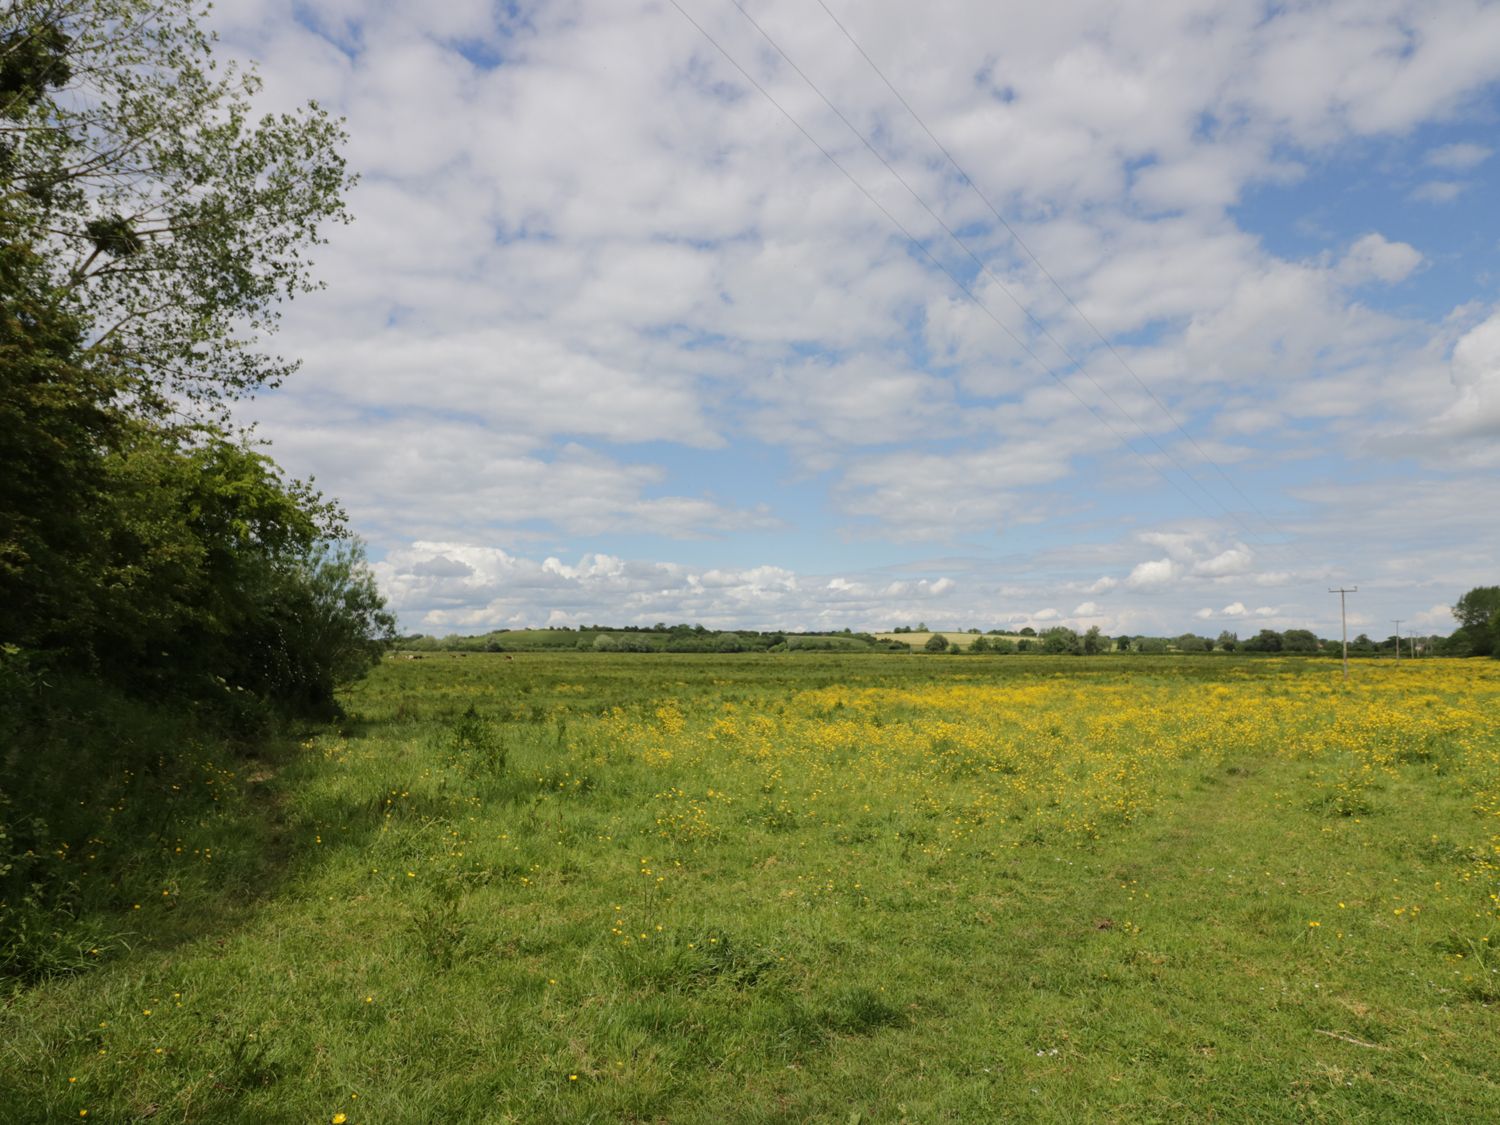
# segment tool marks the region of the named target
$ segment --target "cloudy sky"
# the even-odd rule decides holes
[[[1352,586],[1350,631],[1449,630],[1454,598],[1500,573],[1500,5],[1464,0],[1332,0],[1328,2],[883,0],[231,1],[214,12],[226,54],[258,61],[269,109],[315,98],[347,119],[355,220],[316,255],[327,289],[290,307],[275,350],[305,361],[294,381],[249,408],[282,464],[344,500],[406,629],[446,633],[531,624],[699,622],[718,627],[844,628],[1099,625],[1113,633],[1339,628],[1335,586]]]

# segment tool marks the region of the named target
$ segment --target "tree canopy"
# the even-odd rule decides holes
[[[307,253],[325,223],[345,218],[342,196],[350,183],[340,151],[342,128],[314,103],[295,113],[254,118],[250,106],[259,83],[253,72],[216,64],[198,6],[185,0],[16,0],[0,13],[0,448],[10,480],[0,495],[0,644],[7,660],[96,674],[131,692],[209,694],[236,690],[295,709],[327,708],[334,684],[364,670],[394,627],[338,507],[306,483],[293,481],[228,423],[229,403],[283,378],[296,366],[260,350],[282,301],[315,286]]]
[[[1494,655],[1500,658],[1500,586],[1482,586],[1473,588],[1460,597],[1453,607],[1453,613],[1460,626],[1451,639],[1450,650],[1475,655]]]
[[[202,10],[188,0],[14,0],[0,17],[0,215],[6,241],[30,246],[50,299],[76,322],[79,363],[109,366],[137,410],[211,406],[278,382],[296,366],[258,350],[283,300],[314,287],[307,250],[318,242],[324,223],[346,219],[342,196],[351,183],[340,150],[342,127],[313,102],[297,113],[254,117],[251,102],[261,83],[253,71],[214,63],[213,37],[197,24]]]

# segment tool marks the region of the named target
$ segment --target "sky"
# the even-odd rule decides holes
[[[1449,632],[1458,595],[1500,574],[1500,4],[1457,0],[1248,3],[1237,0],[997,4],[990,0],[446,0],[442,3],[221,0],[212,16],[225,55],[257,62],[269,111],[315,100],[346,120],[353,220],[313,254],[326,289],[290,304],[272,350],[304,363],[293,380],[243,406],[280,463],[343,501],[404,630],[443,634],[546,625],[700,622],[715,629],[1090,628],[1140,635],[1302,628],[1339,635],[1339,587],[1349,587],[1349,633]]]

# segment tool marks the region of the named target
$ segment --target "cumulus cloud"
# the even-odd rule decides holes
[[[1430,165],[1448,170],[1461,172],[1470,170],[1485,162],[1493,154],[1493,150],[1487,146],[1474,143],[1461,142],[1440,146],[1429,150],[1425,155],[1425,162]]]
[[[1453,348],[1451,367],[1452,382],[1457,392],[1457,400],[1437,421],[1437,430],[1461,437],[1493,436],[1500,431],[1500,311],[1496,311],[1461,337]]]
[[[1163,558],[1139,563],[1133,569],[1125,581],[1127,587],[1138,590],[1146,590],[1158,588],[1171,582],[1177,576],[1178,568],[1169,558]]]
[[[1436,204],[1450,204],[1466,191],[1469,185],[1463,181],[1433,180],[1422,183],[1413,189],[1408,195],[1413,201]]]
[[[570,562],[555,556],[537,558],[475,543],[420,541],[390,552],[374,564],[375,574],[406,627],[436,632],[468,632],[544,623],[558,625],[601,622],[639,624],[685,619],[725,628],[749,624],[811,630],[869,626],[872,613],[929,614],[960,586],[949,576],[886,583],[873,576],[818,578],[773,565],[699,568],[671,562],[631,560],[602,553],[586,554]]]
[[[694,9],[708,28],[922,244],[918,249],[673,10],[648,0],[512,6],[227,0],[213,16],[229,50],[261,60],[267,110],[316,98],[348,119],[355,219],[317,253],[329,289],[289,307],[278,349],[306,361],[299,377],[249,406],[281,460],[344,499],[410,612],[453,628],[556,610],[771,622],[931,611],[1053,621],[1027,612],[1106,594],[1111,624],[1137,627],[1239,591],[1284,584],[1367,550],[1378,529],[1351,524],[1325,549],[1341,508],[1266,470],[1301,457],[1377,458],[1358,438],[1427,420],[1421,456],[1437,473],[1482,486],[1499,411],[1490,321],[1450,320],[1408,298],[1429,273],[1422,250],[1354,220],[1299,257],[1235,206],[1250,192],[1293,192],[1306,167],[1365,175],[1362,140],[1392,144],[1431,180],[1389,186],[1426,202],[1455,202],[1491,154],[1481,103],[1500,78],[1500,8],[1332,0],[1262,10],[1223,2],[1111,12],[1070,0],[1030,12],[964,0],[945,17],[887,0],[848,13],[848,25],[1047,267],[1039,271],[827,20],[785,0],[757,5],[758,17],[966,244],[957,245],[727,5]],[[1298,566],[1269,571],[1227,514],[1244,506],[1205,472],[1214,527],[1172,518],[1177,467],[1201,468],[1204,453],[1269,510],[1312,508],[1293,528]],[[1407,512],[1414,561],[1447,507]],[[705,544],[694,569],[630,559],[671,557],[685,538]],[[851,540],[906,568],[849,567]],[[1413,138],[1440,119],[1454,142],[1424,151]],[[780,563],[832,557],[815,578]],[[973,288],[971,302],[929,253]]]
[[[1195,562],[1192,571],[1197,574],[1218,577],[1242,574],[1249,570],[1253,562],[1253,555],[1249,548],[1243,544],[1238,544],[1211,557]]]
[[[1407,243],[1389,241],[1378,233],[1371,233],[1362,237],[1351,246],[1339,265],[1338,272],[1341,279],[1353,284],[1369,281],[1377,281],[1388,284],[1398,282],[1410,275],[1422,262],[1422,254]]]

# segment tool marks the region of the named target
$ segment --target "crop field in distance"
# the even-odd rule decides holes
[[[1438,660],[1357,663],[1347,686],[1333,661],[1231,658],[966,658],[835,655],[709,656],[473,653],[388,661],[345,699],[348,719],[253,760],[216,745],[198,746],[149,856],[119,857],[110,826],[140,781],[123,775],[86,853],[56,860],[115,910],[84,971],[16,990],[0,1010],[0,1098],[6,1122],[477,1122],[1498,1121],[1500,1106],[1500,664]]]

